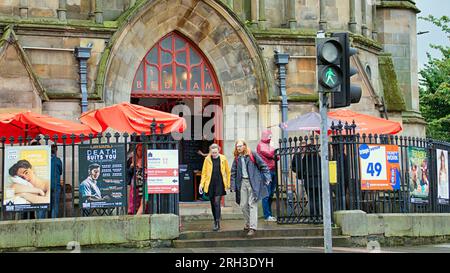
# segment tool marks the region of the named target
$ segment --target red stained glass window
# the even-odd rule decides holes
[[[131,93],[132,97],[176,97],[181,98],[186,97],[203,96],[213,98],[219,98],[220,94],[216,78],[214,72],[204,56],[201,53],[192,43],[177,33],[173,32],[162,38],[146,55],[143,59],[136,72]]]

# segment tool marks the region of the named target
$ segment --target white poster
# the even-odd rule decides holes
[[[437,161],[436,159],[437,164],[437,168],[438,190],[438,199],[440,204],[448,204],[449,202],[449,187],[448,160],[448,151],[444,150],[437,149],[436,151]]]
[[[147,153],[148,170],[147,173],[148,193],[154,193],[158,194],[163,193],[179,193],[179,173],[178,150],[148,150]]]

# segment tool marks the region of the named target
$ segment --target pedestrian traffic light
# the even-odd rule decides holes
[[[357,103],[360,101],[362,93],[361,87],[358,85],[351,85],[350,80],[351,76],[357,74],[357,69],[351,67],[350,62],[350,56],[357,54],[357,48],[350,47],[349,38],[349,34],[345,32],[346,33],[333,33],[332,36],[333,38],[337,38],[342,46],[343,50],[342,58],[340,58],[340,66],[342,70],[342,81],[340,87],[341,92],[335,92],[331,94],[331,99],[330,108],[337,108],[349,106],[352,103]]]
[[[343,53],[343,49],[338,39],[334,38],[317,38],[316,53],[317,51],[317,67],[319,87],[319,92],[339,92],[342,81],[342,75],[341,58]]]

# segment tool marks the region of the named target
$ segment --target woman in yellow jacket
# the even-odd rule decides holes
[[[220,229],[221,208],[220,203],[222,196],[226,195],[226,190],[230,188],[230,171],[227,159],[224,155],[220,154],[220,147],[216,144],[212,144],[209,149],[210,150],[209,155],[205,158],[202,170],[202,176],[199,188],[199,192],[201,195],[204,191],[208,196],[210,200],[212,212],[214,219],[214,226],[213,231],[216,231]]]

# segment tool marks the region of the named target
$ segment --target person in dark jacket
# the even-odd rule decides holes
[[[275,150],[270,144],[272,136],[272,132],[269,130],[264,130],[260,141],[257,146],[257,152],[266,164],[270,171],[271,177],[271,182],[268,186],[268,196],[262,199],[262,204],[263,208],[264,218],[267,221],[272,221],[276,222],[277,220],[272,214],[271,203],[272,205],[272,197],[276,187],[277,179],[275,169],[275,162],[274,158]]]
[[[61,183],[62,167],[62,163],[61,159],[57,155],[57,151],[58,149],[56,144],[51,145],[51,218],[58,218],[58,210],[60,201]]]
[[[321,172],[321,163],[320,154],[317,145],[311,144],[304,146],[302,152],[295,154],[292,161],[291,166],[292,171],[297,174],[297,179],[303,180],[303,184],[307,191],[309,210],[310,216],[322,216],[322,210],[321,191],[322,187]]]
[[[234,158],[231,171],[231,190],[236,191],[236,202],[239,202],[244,215],[245,223],[244,230],[248,231],[247,236],[253,236],[257,229],[258,211],[257,202],[268,195],[267,188],[264,183],[269,184],[271,181],[270,172],[267,166],[257,153],[253,153],[247,146],[246,142],[242,140],[239,140],[235,143]]]

